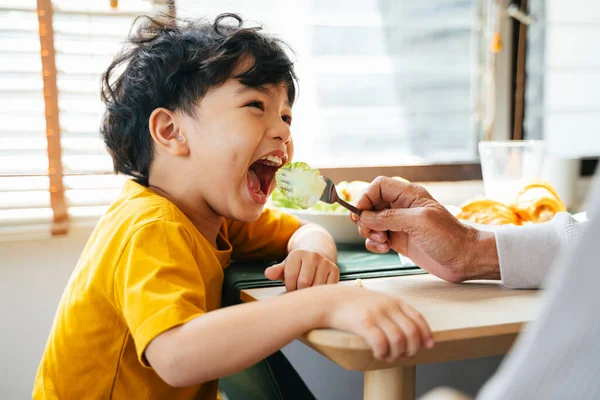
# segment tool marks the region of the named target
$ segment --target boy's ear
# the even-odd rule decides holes
[[[156,108],[149,117],[149,131],[156,145],[163,149],[170,154],[177,156],[188,156],[190,151],[187,139],[180,128],[178,120],[173,112],[165,108]]]

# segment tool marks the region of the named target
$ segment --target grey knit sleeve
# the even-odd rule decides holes
[[[577,222],[569,213],[559,213],[550,221],[545,223],[522,226],[503,227],[495,230],[497,249],[499,258],[501,278],[505,286],[512,288],[537,288],[541,286],[551,266],[561,254],[571,247],[573,242],[579,235],[584,223]]]

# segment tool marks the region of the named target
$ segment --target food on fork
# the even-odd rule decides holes
[[[294,205],[304,209],[314,206],[319,200],[326,186],[326,182],[321,175],[318,169],[314,169],[304,162],[296,162],[292,163],[288,163],[278,170],[276,174],[277,187],[286,198]]]
[[[343,181],[335,184],[329,179],[321,175],[319,170],[312,168],[304,162],[296,162],[284,165],[276,174],[277,186],[270,197],[270,205],[277,208],[302,209],[326,213],[346,213],[350,211],[360,215],[360,211],[351,204],[357,201],[363,191],[370,183],[363,181]],[[393,177],[398,180],[407,181],[402,177]]]
[[[348,210],[343,206],[336,202],[332,203],[326,203],[322,201],[317,201],[313,206],[306,206],[308,202],[311,203],[314,198],[309,201],[298,201],[295,193],[291,194],[295,190],[285,190],[288,189],[293,189],[293,185],[281,185],[281,177],[290,172],[299,170],[310,171],[321,176],[319,171],[302,162],[294,162],[285,165],[277,176],[277,187],[272,193],[270,199],[270,205],[276,208],[291,209],[307,209],[318,212],[347,214]],[[355,203],[359,198],[363,189],[369,185],[369,182],[361,181],[341,181],[334,186],[341,200],[350,203]],[[393,178],[401,181],[408,182],[405,178],[394,176]],[[313,178],[307,175],[311,180]]]

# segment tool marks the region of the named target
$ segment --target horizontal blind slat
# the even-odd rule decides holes
[[[24,176],[20,177],[6,176],[0,176],[0,192],[23,191],[32,191],[49,190],[49,178],[46,176]]]
[[[63,163],[66,174],[108,174],[113,172],[112,161],[99,134],[101,119],[104,107],[100,100],[99,88],[101,74],[111,62],[129,33],[135,16],[150,11],[146,8],[137,8],[135,14],[116,14],[111,16],[96,12],[104,7],[106,11],[106,4],[82,3],[65,1],[58,4],[54,20],[55,33],[55,43],[57,50],[58,85],[61,90],[59,98],[59,105],[61,113],[61,123],[63,154]],[[109,204],[114,191],[106,196],[87,200],[83,193],[73,201],[77,203]],[[80,11],[87,9],[86,14],[76,15],[63,13],[67,6]]]
[[[28,191],[14,191],[4,192],[0,191],[0,210],[13,210],[50,207],[50,196],[48,190]],[[65,193],[67,203],[69,207],[93,206],[105,206],[117,198],[120,192],[120,188],[93,188],[95,189],[66,190]]]
[[[36,1],[0,1],[0,111],[0,118],[3,122],[0,126],[0,175],[47,174],[47,164],[42,76],[37,16],[35,12]],[[29,181],[25,178],[0,177],[0,208],[49,207],[47,187],[47,176],[35,181],[33,187],[36,191],[27,192],[24,196],[16,195],[17,191],[25,188],[32,189]],[[11,5],[23,8],[29,7],[29,11],[14,11],[4,9]],[[0,224],[5,223],[4,218],[0,216]]]

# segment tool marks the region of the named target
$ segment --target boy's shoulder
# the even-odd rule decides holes
[[[100,221],[99,227],[113,228],[122,227],[130,234],[134,233],[145,226],[151,225],[162,224],[173,226],[177,226],[189,235],[194,231],[189,227],[191,223],[179,209],[171,202],[132,180],[127,180],[124,185],[121,196],[113,202]]]

